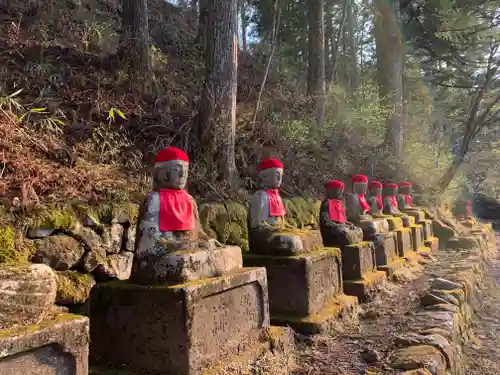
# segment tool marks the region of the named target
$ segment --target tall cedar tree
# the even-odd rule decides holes
[[[207,5],[207,22],[205,55],[206,71],[205,83],[201,100],[198,135],[201,153],[210,170],[215,172],[213,177],[228,181],[231,187],[236,187],[238,181],[235,157],[236,109],[237,81],[238,53],[238,7],[237,0],[210,0]]]

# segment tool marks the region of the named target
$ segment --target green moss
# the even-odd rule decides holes
[[[229,220],[237,223],[241,226],[247,226],[248,208],[245,206],[235,201],[228,201],[225,205],[226,208],[229,216]]]
[[[45,207],[34,211],[31,216],[26,217],[26,222],[27,226],[34,228],[57,229],[73,229],[76,224],[76,214],[70,207]]]
[[[228,235],[226,243],[231,245],[235,245],[241,247],[246,252],[249,248],[248,237],[248,233],[246,225],[243,227],[239,225],[239,224],[235,222],[230,222],[228,228]]]
[[[12,227],[0,227],[0,263],[17,263],[19,256],[18,252],[16,251],[15,244],[14,239],[15,241],[15,233]]]
[[[91,275],[87,274],[83,274],[76,271],[61,271],[57,273],[58,284],[57,297],[57,302],[65,304],[73,304],[82,303],[86,301],[94,284],[94,281]]]

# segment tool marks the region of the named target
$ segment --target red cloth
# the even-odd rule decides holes
[[[412,196],[405,194],[404,196],[403,194],[405,204],[408,205],[412,205]]]
[[[398,207],[398,205],[397,198],[394,196],[388,196],[388,197],[390,201],[391,206],[394,207]]]
[[[343,182],[337,180],[333,180],[324,185],[326,189],[331,189],[335,188],[344,189],[345,186]]]
[[[331,220],[339,222],[346,222],[347,218],[345,213],[345,209],[342,200],[330,199],[328,200],[329,206],[329,212],[330,220]]]
[[[398,188],[398,185],[394,183],[387,183],[384,185],[388,188]]]
[[[171,231],[178,231],[193,230],[195,227],[195,220],[192,202],[189,195],[185,190],[171,189],[159,189],[160,202],[159,223],[160,231],[164,232]]]
[[[259,165],[259,171],[272,168],[278,168],[283,169],[284,167],[282,163],[278,159],[272,158],[266,158],[268,159],[264,159]]]
[[[187,155],[183,150],[173,147],[168,147],[159,151],[157,155],[155,156],[154,163],[165,162],[173,160],[181,160],[186,162],[189,163],[189,159]]]
[[[381,189],[382,187],[382,183],[378,181],[374,180],[370,183],[370,188],[377,188]]]
[[[412,187],[412,184],[409,182],[405,181],[403,182],[402,182],[398,185],[401,187]]]
[[[269,204],[269,215],[272,217],[282,217],[286,215],[286,210],[281,199],[279,192],[277,189],[268,189],[270,190],[266,190],[267,195]]]
[[[358,197],[360,205],[362,209],[362,210],[367,211],[371,208],[370,207],[366,200],[366,198],[364,194],[358,194]]]
[[[353,183],[357,182],[361,182],[366,183],[368,182],[368,178],[364,175],[360,174],[357,174],[352,177],[352,181]]]

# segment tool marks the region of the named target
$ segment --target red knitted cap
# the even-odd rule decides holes
[[[332,189],[337,188],[344,189],[344,185],[345,186],[343,182],[336,180],[332,180],[325,184],[325,189]]]
[[[412,184],[409,182],[405,181],[403,182],[402,182],[398,185],[401,187],[412,187]]]
[[[272,168],[278,168],[283,169],[284,167],[282,163],[278,159],[270,158],[266,158],[268,159],[264,159],[259,165],[259,171],[260,171]]]
[[[368,178],[365,175],[361,174],[357,174],[352,177],[352,182],[361,182],[366,183],[368,182]]]
[[[382,188],[382,183],[378,181],[374,180],[372,182],[371,180],[370,187],[373,188]]]
[[[181,160],[186,162],[189,163],[189,159],[188,156],[185,151],[182,150],[178,148],[172,147],[168,147],[163,149],[158,152],[154,159],[154,163],[167,162],[167,161],[176,160]]]
[[[385,186],[387,188],[398,188],[398,185],[395,183],[386,183]]]

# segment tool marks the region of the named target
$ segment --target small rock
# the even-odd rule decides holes
[[[462,285],[459,284],[449,280],[442,278],[436,278],[431,284],[431,289],[443,290],[447,290],[462,289]]]
[[[43,263],[48,265],[57,270],[68,270],[77,264],[85,253],[84,247],[75,239],[71,237],[62,235],[56,235],[33,241],[36,251],[32,258],[33,263]]]
[[[400,375],[432,375],[430,371],[424,368],[422,368],[414,370],[406,371]]]
[[[449,368],[453,368],[454,362],[454,351],[451,345],[446,338],[438,334],[421,335],[415,334],[408,334],[408,335],[396,337],[395,342],[396,346],[406,346],[425,345],[429,345],[434,347],[440,350],[446,359],[447,365]]]
[[[87,248],[91,250],[98,251],[105,246],[103,239],[96,232],[90,228],[84,227],[78,224],[75,229],[69,233],[76,239],[82,242]]]
[[[76,271],[59,271],[56,273],[57,277],[57,282],[58,286],[56,303],[58,304],[65,305],[83,303],[88,299],[91,290],[95,283],[94,278],[89,274],[83,274]]]
[[[362,313],[360,314],[362,319],[375,319],[381,316],[380,310],[373,308],[366,310]]]
[[[136,225],[132,225],[125,231],[124,238],[124,247],[125,251],[134,252],[135,252],[135,248],[136,230]]]
[[[31,239],[35,239],[44,238],[50,236],[54,231],[54,229],[38,228],[29,228],[27,232],[27,238]]]
[[[41,264],[13,267],[0,265],[0,330],[5,330],[20,325],[38,324],[46,315],[52,311],[55,302],[57,286],[56,277],[53,270],[48,266]]]
[[[361,356],[363,360],[367,363],[374,363],[379,361],[380,359],[380,353],[374,349],[366,348],[361,352]]]
[[[119,253],[122,247],[122,242],[124,229],[122,225],[118,224],[112,224],[110,228],[106,228],[103,234],[104,242],[107,248],[107,252],[111,254],[115,254]]]
[[[106,255],[106,251],[104,247],[100,247],[102,248],[97,248],[89,251],[85,254],[82,260],[82,266],[85,271],[89,273],[93,272],[99,265],[102,265],[107,263]]]
[[[445,291],[433,290],[431,290],[430,293],[435,296],[445,301],[456,306],[460,306],[461,304],[457,297],[456,297],[450,293],[446,293]]]
[[[97,281],[107,281],[113,279],[124,280],[128,280],[131,274],[133,261],[134,253],[130,252],[125,252],[118,254],[113,254],[108,256],[106,264],[100,264],[94,271],[95,276]]]
[[[447,304],[448,302],[444,299],[429,292],[427,292],[419,299],[423,307],[427,306],[439,304]]]
[[[446,361],[444,356],[439,349],[429,345],[420,345],[416,346],[413,346],[396,351],[392,356],[391,361],[391,367],[395,369],[408,370],[416,370],[424,368],[428,370],[433,375],[443,375],[446,369]]]
[[[442,303],[444,304],[429,305],[425,307],[425,310],[432,311],[444,311],[459,312],[459,308],[456,306],[451,304],[445,303],[447,304]]]

